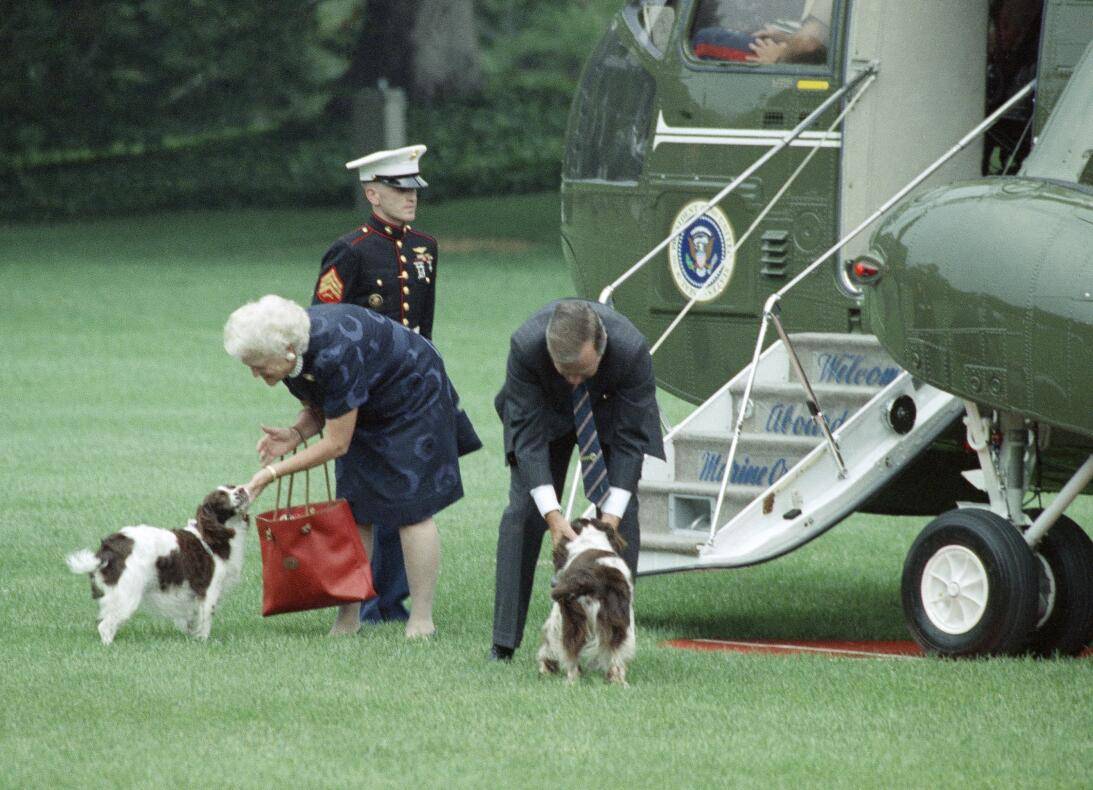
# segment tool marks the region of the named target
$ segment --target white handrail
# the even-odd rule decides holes
[[[867,227],[945,163],[962,150],[1015,104],[1026,96],[1035,86],[1037,80],[1032,80],[989,116],[977,125],[950,149],[891,197],[877,210],[813,262],[773,295],[780,298],[787,292]]]
[[[832,105],[864,79],[868,78],[868,82],[853,98],[828,129],[829,132],[834,129],[876,76],[878,63],[872,60],[845,85],[830,96],[783,137],[778,144],[761,156],[710,200],[701,210],[699,217],[709,211],[775,155],[786,148],[822,115]],[[601,291],[598,301],[606,304],[614,291],[690,226],[685,225],[669,235],[619,277]],[[787,182],[767,205],[742,237],[737,247],[744,242],[819,149],[815,147],[807,156]],[[581,479],[579,462],[570,489],[565,516],[567,520],[571,520],[577,492]],[[654,353],[667,336],[690,310],[696,300],[692,299],[650,350],[650,354]]]
[[[716,533],[717,523],[730,477],[739,438],[757,371],[758,361],[769,322],[781,299],[785,294],[815,270],[832,255],[856,237],[867,227],[945,163],[963,149],[1011,107],[1026,96],[1035,86],[1037,80],[1032,80],[989,116],[977,125],[944,154],[899,190],[866,219],[810,264],[788,283],[769,297],[765,304],[752,362],[735,426],[714,512],[711,517],[709,540],[711,544]],[[695,410],[695,414],[711,402],[712,397]]]
[[[819,151],[821,147],[817,146],[811,150],[769,202],[764,207],[736,244],[735,251],[740,249],[793,183],[811,160]],[[691,298],[651,347],[649,353],[653,356],[698,301],[698,295]],[[853,96],[825,132],[830,133],[838,126],[877,77],[874,72]]]
[[[782,138],[778,144],[761,156],[727,185],[705,205],[699,215],[704,214],[719,203],[772,157],[787,147],[809,127],[825,111],[862,80],[868,76],[876,73],[877,64],[875,60],[868,64],[845,85],[829,97],[795,127]],[[685,226],[673,232],[610,284],[601,291],[598,301],[606,304],[614,291],[690,226]]]

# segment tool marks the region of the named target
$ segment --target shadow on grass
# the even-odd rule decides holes
[[[716,598],[691,590],[674,592],[666,588],[637,593],[637,622],[639,627],[661,631],[670,637],[689,638],[784,639],[857,641],[903,639],[908,638],[897,591],[874,580],[843,580],[836,584],[831,582],[787,588],[782,596],[771,596],[769,588],[754,584],[742,584]]]

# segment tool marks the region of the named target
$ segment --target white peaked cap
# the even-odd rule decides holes
[[[395,186],[410,188],[420,188],[428,185],[420,176],[419,163],[428,148],[424,145],[418,144],[391,150],[378,151],[346,163],[346,168],[350,170],[357,169],[362,182],[380,181]]]

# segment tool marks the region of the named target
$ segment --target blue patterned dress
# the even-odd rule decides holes
[[[283,381],[296,398],[321,410],[328,420],[357,409],[356,427],[348,452],[336,461],[337,496],[348,501],[359,524],[410,525],[426,519],[464,496],[457,458],[483,446],[470,421],[459,405],[458,396],[447,375],[440,355],[428,340],[383,316],[356,305],[340,304],[307,307],[311,323],[310,339],[301,374]]]

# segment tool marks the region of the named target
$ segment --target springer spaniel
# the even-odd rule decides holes
[[[579,537],[575,539],[563,539],[554,549],[554,564],[557,571],[557,583],[550,593],[554,603],[542,630],[542,643],[538,653],[540,673],[556,673],[564,667],[568,682],[573,683],[580,675],[582,659],[588,666],[606,671],[606,682],[626,685],[626,669],[635,654],[635,631],[632,601],[633,586],[630,571],[620,555],[625,545],[616,528],[596,519],[582,519],[572,524]]]
[[[250,495],[244,487],[221,486],[207,495],[197,510],[196,515],[183,530],[170,530],[143,525],[125,527],[103,539],[97,553],[82,549],[69,555],[66,562],[73,573],[89,573],[92,597],[99,600],[100,613],[98,628],[103,644],[110,644],[118,630],[143,603],[146,609],[171,619],[181,631],[203,640],[209,636],[212,617],[221,594],[236,583],[240,577]]]

